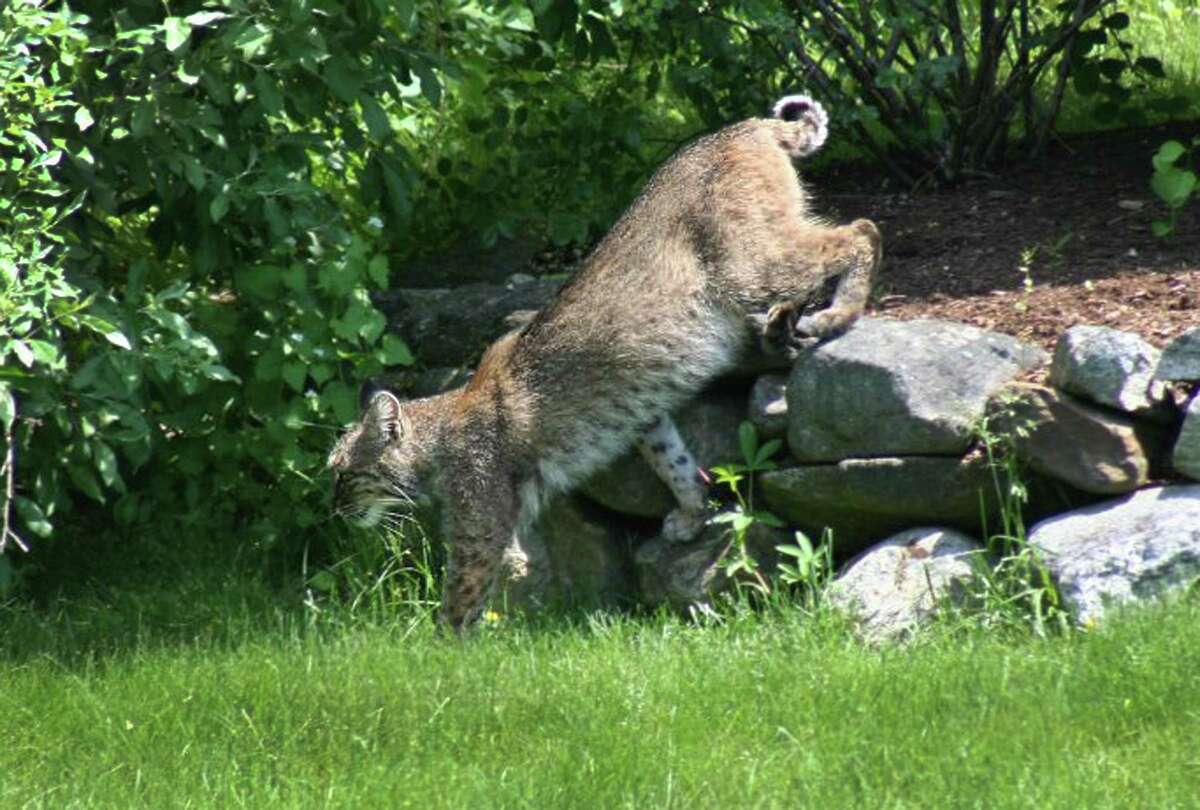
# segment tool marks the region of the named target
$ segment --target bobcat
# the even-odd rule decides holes
[[[822,106],[806,96],[787,96],[775,104],[770,118],[744,120],[694,142],[667,162],[554,299],[521,328],[502,337],[488,349],[467,385],[434,397],[404,403],[390,392],[364,388],[364,415],[337,442],[331,453],[335,512],[368,526],[427,497],[443,502],[450,548],[440,621],[457,630],[478,618],[507,546],[534,518],[548,494],[570,488],[634,443],[674,493],[679,505],[664,521],[663,536],[680,542],[696,536],[706,521],[706,494],[700,471],[668,415],[731,365],[752,339],[769,351],[790,355],[849,326],[864,308],[882,254],[880,231],[867,219],[836,228],[814,218],[789,158],[810,156],[826,141],[828,118]],[[805,316],[805,305],[832,277],[840,277],[829,307]]]

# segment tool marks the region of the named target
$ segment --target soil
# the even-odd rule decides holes
[[[874,220],[884,233],[885,261],[870,313],[900,319],[945,318],[1006,333],[1051,350],[1062,331],[1077,324],[1100,324],[1134,332],[1160,347],[1188,328],[1200,326],[1200,200],[1195,199],[1179,215],[1175,233],[1166,239],[1152,236],[1151,223],[1167,214],[1150,189],[1151,157],[1161,142],[1172,137],[1187,141],[1200,132],[1200,124],[1124,132],[1109,132],[1057,142],[1035,163],[1015,165],[1001,174],[980,176],[956,188],[919,193],[891,193],[854,172],[812,178],[820,207],[839,220],[863,216]]]

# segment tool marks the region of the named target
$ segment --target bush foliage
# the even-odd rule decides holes
[[[948,179],[995,156],[1023,104],[1038,127],[1053,117],[1056,90],[1027,101],[1045,74],[1113,88],[1136,69],[1153,74],[1162,66],[1132,56],[1118,39],[1128,21],[1106,0],[1048,5],[1012,1],[983,3],[983,15],[954,16],[955,5],[914,0],[847,6],[750,0],[440,0],[208,0],[56,3],[14,0],[0,7],[0,426],[5,441],[0,474],[0,549],[91,531],[179,538],[204,534],[237,543],[303,542],[324,519],[323,459],[336,427],[354,417],[359,380],[413,359],[372,301],[395,261],[449,243],[528,233],[557,243],[584,242],[604,230],[655,165],[689,136],[764,108],[781,93],[807,85],[834,107],[843,137],[890,163],[908,180],[928,171]],[[1126,59],[1121,70],[1101,60],[1107,47]]]

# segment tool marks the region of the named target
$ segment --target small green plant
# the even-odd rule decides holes
[[[826,584],[833,572],[833,561],[832,557],[833,541],[832,530],[827,527],[823,533],[820,542],[815,548],[808,536],[799,530],[795,532],[795,544],[776,545],[776,550],[786,557],[791,558],[792,562],[780,562],[778,565],[780,581],[798,594],[805,605],[811,607],[816,605]]]
[[[739,442],[744,462],[713,467],[717,483],[727,485],[735,500],[734,507],[713,517],[713,523],[729,524],[730,544],[722,563],[728,576],[735,579],[739,574],[751,579],[754,588],[763,594],[770,593],[771,588],[759,569],[758,563],[747,549],[747,537],[755,523],[774,528],[783,528],[783,522],[770,512],[754,508],[754,474],[777,469],[771,458],[782,446],[781,440],[773,439],[761,444],[753,424],[746,420],[739,427]]]
[[[1154,170],[1150,183],[1155,194],[1167,207],[1168,214],[1167,219],[1154,221],[1151,227],[1155,236],[1166,237],[1174,233],[1180,211],[1198,191],[1198,181],[1196,173],[1187,166],[1194,159],[1200,144],[1200,135],[1193,138],[1189,147],[1176,140],[1170,140],[1162,144],[1152,159]]]
[[[981,492],[980,509],[984,535],[988,537],[989,550],[1000,560],[993,568],[983,567],[976,581],[979,589],[974,600],[980,609],[978,614],[986,624],[1031,624],[1035,633],[1042,637],[1053,622],[1065,628],[1066,619],[1057,590],[1036,548],[1028,543],[1024,514],[1029,495],[1017,449],[1019,441],[1029,437],[1035,424],[1018,416],[1014,403],[1001,403],[1001,409],[982,419],[976,429],[976,439],[986,458],[998,506],[996,531],[989,532],[987,500]]]

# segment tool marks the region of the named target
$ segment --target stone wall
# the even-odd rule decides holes
[[[1080,622],[1094,622],[1108,605],[1186,587],[1200,577],[1200,484],[1200,441],[1200,328],[1190,330],[1160,352],[1135,335],[1104,327],[1076,326],[1063,333],[1052,355],[1013,338],[959,323],[865,318],[846,334],[805,352],[790,368],[773,368],[760,357],[748,357],[736,379],[722,380],[674,416],[702,467],[740,461],[737,426],[748,418],[763,436],[785,439],[777,470],[760,475],[755,490],[760,503],[787,522],[788,531],[758,528],[750,545],[767,568],[774,562],[774,548],[798,528],[815,539],[829,527],[842,571],[832,590],[836,602],[859,614],[866,635],[881,638],[900,636],[930,613],[938,589],[949,592],[986,557],[983,540],[998,528],[1006,481],[986,451],[1015,453],[1030,498],[1023,511],[1030,542],[1040,549],[1067,605]],[[574,600],[699,606],[728,583],[717,563],[729,544],[723,526],[712,526],[696,542],[675,548],[656,537],[657,523],[672,506],[668,491],[632,451],[549,510],[517,552],[511,594],[524,601]],[[554,290],[520,280],[477,295],[490,303],[483,319],[475,307],[471,330],[449,323],[462,308],[419,302],[440,334],[468,336],[470,344],[455,351],[437,341],[434,363],[465,362],[484,340],[477,327],[487,321],[497,333],[513,323],[509,309],[536,306]],[[441,367],[415,381],[424,394],[463,379],[464,372]]]

